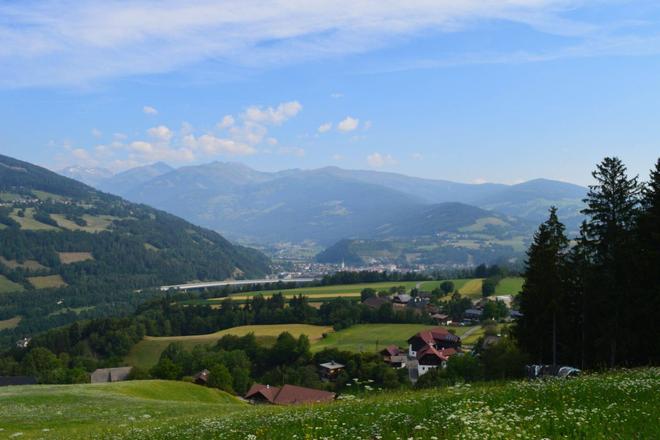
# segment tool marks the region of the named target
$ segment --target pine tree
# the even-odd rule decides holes
[[[516,331],[517,337],[522,347],[538,361],[543,362],[551,359],[553,364],[557,363],[557,352],[562,324],[562,309],[566,295],[566,256],[569,242],[565,234],[565,227],[559,220],[557,216],[557,209],[552,207],[547,221],[541,224],[527,253],[526,269],[524,274],[525,280],[521,295],[520,311],[524,315],[519,319]]]
[[[597,183],[591,186],[585,201],[587,207],[581,212],[588,217],[585,229],[586,246],[591,247],[597,278],[599,297],[593,299],[594,319],[591,325],[600,325],[599,337],[595,341],[601,354],[608,353],[600,359],[608,362],[611,368],[616,365],[618,353],[626,348],[620,343],[630,338],[639,337],[631,334],[621,325],[630,318],[627,308],[633,288],[632,263],[635,258],[633,233],[640,209],[640,187],[637,177],[629,178],[625,166],[619,158],[607,157],[600,163],[592,174]]]

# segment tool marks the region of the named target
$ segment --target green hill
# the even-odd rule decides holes
[[[37,166],[0,155],[0,222],[4,227],[0,229],[0,275],[2,281],[0,292],[0,320],[20,315],[24,317],[17,331],[26,334],[75,320],[80,317],[93,317],[121,312],[143,301],[134,290],[195,280],[220,280],[232,277],[257,277],[269,272],[269,260],[257,251],[232,244],[217,233],[191,224],[173,215],[97,191],[90,187]],[[54,313],[64,309],[96,306],[77,317],[75,313]]]
[[[274,407],[246,405],[223,393],[191,384],[157,381],[86,385],[7,387],[0,390],[0,437],[71,439],[96,438],[133,439],[290,439],[294,438],[363,439],[395,439],[400,438],[429,439],[538,439],[542,438],[591,439],[660,439],[660,370],[652,368],[586,376],[575,380],[521,381],[440,388],[421,391],[399,391],[380,393],[363,389],[357,396],[332,403],[313,406]]]

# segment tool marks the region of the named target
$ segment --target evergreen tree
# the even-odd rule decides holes
[[[524,316],[518,321],[516,333],[521,346],[537,360],[541,362],[551,360],[554,365],[557,361],[557,348],[562,316],[562,307],[566,298],[566,256],[569,242],[565,234],[565,227],[559,220],[557,216],[557,209],[552,207],[547,221],[541,224],[527,253],[526,269],[524,274],[525,280],[521,295],[520,310]]]
[[[612,367],[617,365],[617,356],[629,346],[628,341],[640,336],[630,333],[630,327],[622,325],[636,319],[630,305],[633,295],[635,250],[633,235],[640,208],[640,194],[641,190],[637,177],[628,178],[625,166],[619,158],[607,157],[600,163],[592,174],[597,184],[592,185],[585,200],[587,207],[581,212],[588,217],[585,230],[585,243],[591,250],[596,277],[592,280],[597,284],[598,296],[592,299],[592,306],[596,315],[596,320],[592,320],[591,324],[599,327],[599,337],[592,342],[596,344],[600,362],[606,362]]]

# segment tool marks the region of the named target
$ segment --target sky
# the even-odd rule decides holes
[[[106,168],[116,172],[161,160],[175,167],[218,161],[241,162],[263,171],[330,166],[398,172],[415,176],[475,183],[490,182],[515,183],[541,177],[583,184],[591,183],[590,171],[605,155],[622,157],[630,172],[645,178],[660,154],[660,3],[656,1],[590,0],[332,0],[121,1],[115,0],[0,0],[0,153],[58,170],[71,165]]]

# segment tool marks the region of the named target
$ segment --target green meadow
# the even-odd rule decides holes
[[[10,387],[0,388],[0,438],[87,439],[91,438],[136,439],[238,439],[242,440],[339,439],[405,439],[428,440],[451,439],[655,439],[660,438],[660,368],[648,368],[589,375],[571,380],[523,381],[464,385],[418,391],[364,392],[356,396],[345,396],[333,403],[290,407],[251,406],[219,391],[182,382],[142,381],[106,384]]]

